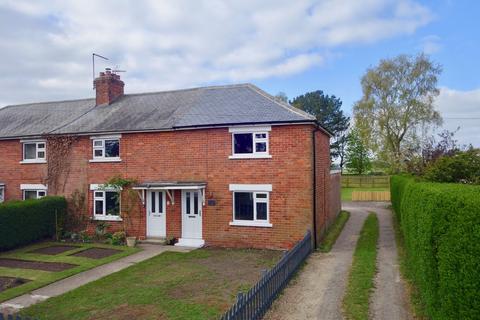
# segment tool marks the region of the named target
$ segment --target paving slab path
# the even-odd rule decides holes
[[[86,284],[126,268],[130,266],[153,257],[166,251],[173,251],[187,252],[193,249],[191,248],[157,245],[149,244],[142,244],[138,246],[143,250],[136,253],[106,264],[94,268],[77,274],[50,284],[44,287],[34,290],[31,292],[6,301],[0,304],[0,313],[10,314],[52,297],[60,295]]]
[[[355,247],[364,221],[370,211],[375,211],[378,215],[380,228],[379,249],[377,265],[379,270],[375,280],[377,288],[372,296],[371,311],[371,319],[410,319],[403,284],[398,271],[397,254],[390,212],[384,203],[370,203],[349,202],[343,204],[342,209],[349,211],[351,215],[343,230],[332,249],[329,253],[314,252],[308,259],[306,264],[296,277],[275,302],[264,318],[270,320],[294,320],[313,319],[330,320],[343,319],[342,310],[342,302]]]

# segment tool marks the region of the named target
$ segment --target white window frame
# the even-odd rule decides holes
[[[248,127],[230,127],[229,130],[232,136],[232,153],[229,157],[229,159],[258,159],[273,158],[269,153],[269,133],[271,130],[271,126],[261,126],[263,127],[255,126],[250,126]],[[253,144],[252,149],[252,153],[235,153],[235,134],[252,134],[252,142]],[[256,143],[266,143],[266,152],[256,152]],[[265,138],[257,138],[255,134],[265,134]]]
[[[38,163],[46,163],[46,141],[44,140],[21,140],[22,146],[22,161],[19,162],[23,164]],[[35,144],[35,158],[33,159],[26,159],[25,156],[26,155],[25,148],[27,144]],[[39,152],[43,152],[43,157],[39,157]],[[44,145],[43,148],[39,148],[40,143]]]
[[[109,136],[91,137],[92,143],[92,158],[89,162],[119,162],[121,161],[120,154],[120,145],[121,135],[115,135],[113,136]],[[105,141],[107,141],[108,140],[117,140],[119,145],[119,156],[117,157],[106,157],[105,154]],[[101,150],[102,152],[102,156],[96,156],[95,153],[96,150]],[[100,145],[95,145],[100,141]]]
[[[272,224],[270,222],[270,193],[272,190],[272,184],[230,184],[229,189],[232,193],[232,220],[228,225],[235,226],[265,227],[272,227]],[[239,220],[235,219],[235,192],[252,193],[253,195],[253,216],[254,220]],[[267,203],[267,215],[266,220],[257,220],[257,203]],[[267,194],[266,198],[257,198],[257,194]]]
[[[3,203],[5,200],[5,186],[4,184],[0,184],[0,203]]]
[[[121,214],[121,189],[116,189],[111,187],[107,187],[102,184],[91,184],[90,189],[93,193],[92,197],[93,201],[93,220],[110,221],[122,221]],[[106,196],[106,192],[115,192],[119,193],[119,215],[110,215],[106,214]],[[96,201],[98,200],[103,202],[103,211],[105,214],[96,214]],[[103,193],[101,197],[97,197],[97,193],[101,193],[99,192]]]
[[[46,185],[40,184],[22,184],[21,183],[20,188],[22,191],[22,200],[26,200],[25,194],[28,191],[36,192],[36,199],[40,199],[48,195],[47,190],[48,189]]]

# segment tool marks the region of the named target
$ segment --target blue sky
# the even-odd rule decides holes
[[[350,114],[353,103],[361,97],[360,78],[368,67],[376,65],[380,59],[393,57],[401,53],[414,54],[424,51],[444,67],[439,83],[441,93],[435,104],[444,117],[444,127],[451,130],[461,127],[457,135],[461,143],[470,143],[480,147],[480,40],[478,36],[480,4],[475,1],[353,0],[272,0],[256,1],[252,0],[224,1],[216,0],[128,1],[104,0],[64,1],[54,0],[46,2],[17,0],[0,0],[0,106],[35,101],[84,98],[92,96],[91,83],[91,53],[96,52],[111,58],[107,63],[99,61],[98,68],[119,67],[128,71],[121,76],[125,80],[127,93],[173,89],[206,85],[251,82],[273,94],[283,91],[289,98],[318,89],[341,98],[346,112]]]

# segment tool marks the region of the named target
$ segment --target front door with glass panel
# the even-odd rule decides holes
[[[166,237],[166,199],[164,191],[147,191],[147,237]]]
[[[202,203],[201,194],[200,190],[182,190],[182,238],[193,239],[202,239]]]

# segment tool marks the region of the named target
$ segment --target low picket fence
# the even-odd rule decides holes
[[[261,278],[254,287],[250,289],[247,293],[239,293],[237,297],[237,302],[221,318],[221,320],[250,320],[261,319],[278,295],[287,284],[299,267],[312,252],[312,238],[309,231],[304,238],[292,249],[285,254],[277,264],[269,271],[265,271]]]

